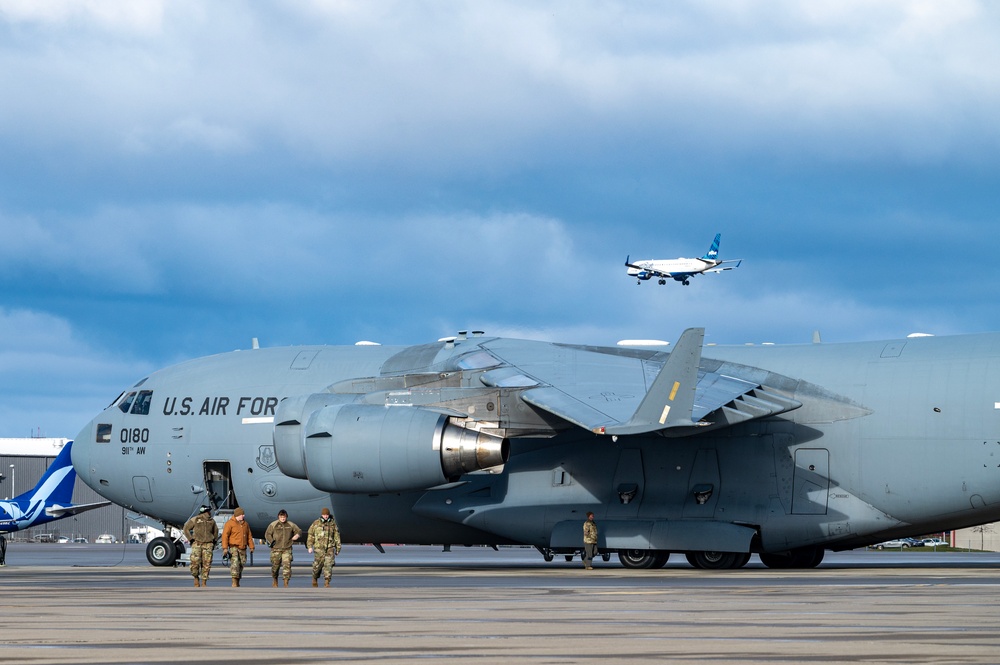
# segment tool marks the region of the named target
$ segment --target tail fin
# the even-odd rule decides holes
[[[702,258],[710,260],[716,260],[718,256],[721,237],[721,233],[717,233],[712,244],[706,254]]]
[[[110,501],[104,501],[85,504],[72,504],[72,497],[76,476],[71,457],[72,441],[66,443],[60,452],[33,489],[18,496],[9,501],[0,501],[0,533],[22,530],[48,522],[109,505]]]
[[[33,489],[16,499],[30,499],[33,504],[40,501],[48,505],[57,504],[67,505],[71,503],[76,476],[72,463],[71,456],[72,441],[65,444],[60,452]]]

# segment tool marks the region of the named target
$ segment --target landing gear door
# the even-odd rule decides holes
[[[637,449],[622,449],[620,455],[612,487],[613,497],[608,506],[607,517],[620,518],[637,517],[641,503],[644,486],[644,477],[641,450]]]

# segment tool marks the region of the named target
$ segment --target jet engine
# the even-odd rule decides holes
[[[446,415],[420,407],[371,405],[355,403],[319,405],[324,401],[311,400],[317,408],[308,410],[312,396],[287,405],[286,414],[278,413],[274,438],[279,467],[288,475],[307,478],[312,485],[322,491],[348,493],[378,493],[422,490],[456,480],[463,474],[503,464],[508,459],[509,445],[507,439],[453,425]],[[302,415],[308,414],[303,423],[301,418],[284,418],[297,407],[305,407]]]

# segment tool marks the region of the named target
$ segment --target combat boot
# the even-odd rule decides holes
[[[330,580],[328,579],[326,579],[324,585],[324,587],[330,587]]]
[[[232,580],[232,587],[240,587],[238,579],[234,578]]]
[[[287,587],[289,586],[289,582],[290,580],[286,578],[285,580],[284,578],[284,586]]]
[[[203,579],[201,585],[203,587],[207,587],[207,578],[205,579]]]
[[[318,587],[318,578],[314,577],[312,579],[312,587]]]
[[[194,587],[199,587],[201,586],[199,578],[195,577],[194,580]]]
[[[272,586],[276,588],[278,585],[277,576],[273,577],[273,581]]]

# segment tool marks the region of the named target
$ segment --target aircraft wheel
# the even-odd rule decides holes
[[[147,545],[146,552],[147,559],[150,564],[154,566],[173,566],[177,559],[178,553],[176,545],[171,539],[164,537],[159,537],[154,539]]]
[[[782,569],[803,568],[815,568],[823,561],[825,550],[819,547],[809,547],[789,551],[773,553],[760,553],[759,558],[764,565],[770,568]]]
[[[611,556],[611,552],[605,552],[601,554],[601,556],[602,560],[606,562],[610,561]]]
[[[722,552],[691,552],[686,554],[687,561],[694,567],[701,569],[729,569],[741,567],[739,563],[742,560],[742,553]]]
[[[624,568],[639,569],[648,569],[661,568],[667,563],[670,553],[665,551],[651,550],[628,549],[626,550],[618,550],[617,554],[620,561]]]

